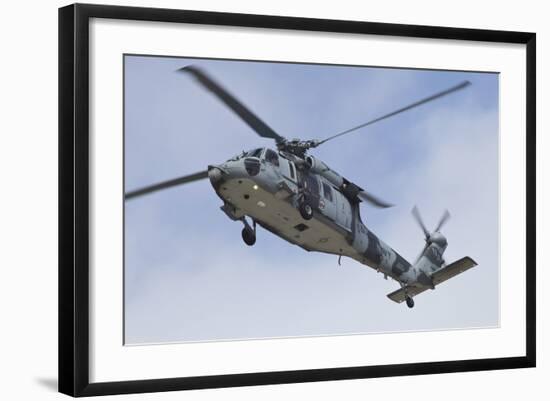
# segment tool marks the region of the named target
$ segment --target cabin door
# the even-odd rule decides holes
[[[313,174],[306,173],[304,179],[305,198],[308,203],[314,208],[319,209],[320,193],[319,182],[317,176]]]

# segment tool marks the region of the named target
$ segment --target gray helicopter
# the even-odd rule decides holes
[[[360,202],[366,202],[381,209],[393,206],[369,193],[356,184],[343,177],[320,160],[309,154],[308,150],[319,146],[331,140],[465,88],[471,83],[466,81],[387,114],[322,140],[287,139],[278,134],[235,97],[202,70],[194,66],[187,66],[177,70],[193,76],[201,86],[210,92],[236,114],[260,136],[275,140],[276,148],[257,148],[237,155],[218,165],[209,165],[207,170],[131,191],[125,194],[125,201],[164,189],[208,178],[217,194],[223,202],[221,209],[231,220],[241,222],[244,226],[242,233],[243,241],[250,246],[255,245],[257,225],[284,239],[308,251],[322,252],[339,256],[338,263],[342,256],[350,257],[397,281],[401,287],[387,296],[397,303],[405,302],[409,308],[413,308],[415,296],[477,265],[471,257],[465,257],[446,265],[443,254],[447,247],[447,240],[440,231],[451,215],[446,210],[432,233],[427,229],[416,207],[411,211],[425,235],[426,245],[413,265],[381,240],[363,224],[360,214]]]

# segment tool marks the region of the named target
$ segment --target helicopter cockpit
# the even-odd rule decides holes
[[[236,161],[245,157],[256,158],[263,160],[276,166],[279,166],[279,157],[277,153],[273,150],[269,148],[258,148],[248,151],[244,151],[228,160],[230,161]]]
[[[264,151],[264,148],[258,148],[247,152],[243,152],[243,157],[252,157],[261,158],[262,155]]]
[[[229,159],[226,163],[227,168],[227,162],[237,162],[244,161],[244,166],[247,172],[251,176],[256,176],[260,171],[262,164],[266,163],[278,168],[280,166],[279,157],[276,151],[268,148],[256,148],[248,151],[244,151],[237,155]]]
[[[258,148],[248,151],[243,151],[227,160],[230,161],[236,161],[241,159],[245,157],[253,157],[260,158],[261,155],[264,149],[265,148]]]

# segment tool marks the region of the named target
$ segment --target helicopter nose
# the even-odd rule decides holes
[[[208,165],[208,176],[213,187],[217,189],[222,182],[223,182],[223,172],[219,167],[210,165],[209,167]]]

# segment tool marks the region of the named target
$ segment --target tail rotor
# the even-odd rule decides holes
[[[420,259],[428,247],[433,243],[437,243],[441,246],[446,246],[447,242],[444,236],[439,232],[442,228],[451,217],[449,210],[445,210],[434,230],[430,233],[427,229],[424,223],[417,206],[414,206],[411,212],[416,221],[422,230],[425,236],[425,245],[422,251],[418,257],[417,256],[416,263]]]

